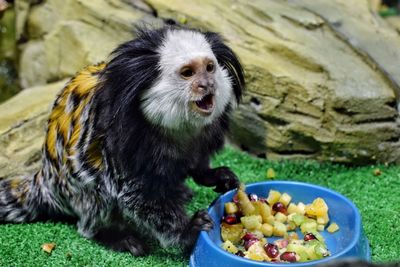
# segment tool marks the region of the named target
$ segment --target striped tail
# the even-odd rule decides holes
[[[0,180],[0,222],[28,222],[37,220],[44,214],[45,208],[42,204],[42,200],[39,188],[35,184],[34,180],[36,176],[32,176],[3,179]]]

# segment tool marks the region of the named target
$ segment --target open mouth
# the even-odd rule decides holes
[[[212,94],[208,94],[204,96],[199,100],[195,101],[193,101],[194,110],[203,115],[210,115],[212,112],[214,108],[214,95]]]

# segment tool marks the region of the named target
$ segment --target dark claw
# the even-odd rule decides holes
[[[128,251],[134,256],[143,256],[147,254],[145,246],[141,243],[143,242],[141,241],[136,238],[132,236],[128,236],[127,238],[123,240],[123,242],[125,246],[126,251]]]
[[[224,193],[230,190],[237,188],[239,185],[239,180],[237,177],[229,168],[225,167],[220,167],[213,170],[216,172],[215,175],[219,179],[216,187],[213,191],[220,193]]]
[[[190,224],[192,228],[192,230],[197,231],[203,231],[201,230],[207,231],[211,230],[213,227],[213,223],[211,218],[206,210],[201,210],[197,212],[193,215],[193,216]]]
[[[183,251],[185,255],[190,255],[191,252],[195,244],[200,231],[208,231],[212,229],[213,227],[213,223],[211,218],[206,210],[200,210],[194,214],[188,226],[188,230],[185,235],[183,235],[182,241],[183,247]]]

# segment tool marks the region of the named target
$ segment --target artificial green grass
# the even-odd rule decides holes
[[[246,183],[266,180],[266,171],[269,167],[274,169],[279,180],[292,180],[308,182],[328,187],[341,193],[351,199],[359,209],[363,219],[364,228],[372,249],[372,260],[376,262],[396,261],[400,259],[400,166],[371,166],[352,168],[334,164],[323,164],[312,161],[287,161],[275,162],[254,158],[233,148],[228,147],[214,159],[213,166],[219,166],[223,165],[231,167],[241,180]],[[143,267],[168,266],[187,266],[189,260],[181,254],[180,250],[175,248],[161,249],[154,243],[152,254],[146,257],[136,258],[132,257],[127,253],[115,253],[79,236],[76,231],[74,226],[60,223],[36,223],[34,224],[10,224],[0,225],[0,266],[112,266],[139,266]],[[205,208],[217,195],[211,189],[197,186],[189,179],[188,184],[193,188],[196,195],[192,202],[188,205],[189,212]],[[50,255],[41,250],[41,244],[54,242],[57,246]],[[382,174],[378,176],[374,175],[375,168],[380,168]]]

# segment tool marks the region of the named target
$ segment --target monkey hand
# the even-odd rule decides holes
[[[230,190],[237,188],[239,185],[239,180],[235,174],[227,167],[221,167],[213,169],[214,173],[214,177],[217,179],[217,183],[215,188],[214,191],[220,193],[224,193]]]
[[[236,175],[227,167],[220,167],[212,169],[209,168],[203,171],[195,171],[195,170],[190,173],[192,176],[195,182],[201,185],[208,186],[210,187],[215,186],[214,192],[223,193],[233,189],[237,188],[239,184],[239,181]]]
[[[183,240],[181,240],[184,245],[184,253],[186,254],[190,254],[194,246],[200,231],[208,231],[212,229],[213,225],[212,219],[211,218],[206,210],[200,210],[195,213],[190,220],[184,235],[182,237]]]

